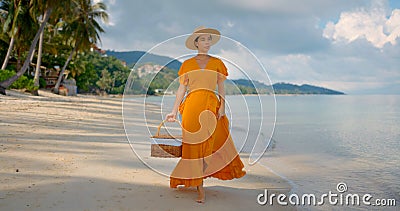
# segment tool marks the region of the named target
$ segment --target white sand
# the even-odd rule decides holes
[[[186,188],[173,189],[169,188],[169,178],[154,172],[142,163],[132,151],[125,134],[122,119],[120,98],[104,98],[84,96],[72,97],[63,97],[40,91],[41,97],[34,97],[9,90],[10,96],[0,96],[0,210],[190,210],[294,210],[293,206],[283,207],[257,204],[257,195],[266,188],[270,190],[275,188],[275,192],[288,192],[290,187],[285,181],[258,165],[250,167],[246,165],[247,175],[243,178],[230,181],[222,181],[214,179],[205,179],[206,193],[206,204],[199,204],[194,201],[197,195],[195,188]],[[148,139],[145,133],[141,138]],[[243,161],[247,160],[243,154]]]

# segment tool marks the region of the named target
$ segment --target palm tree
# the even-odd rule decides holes
[[[44,30],[43,30],[40,35],[39,40],[39,45],[37,55],[36,67],[35,71],[34,80],[34,86],[39,87],[39,74],[41,69],[40,68],[41,64],[42,52],[43,44]],[[38,95],[38,91],[34,92],[34,95]]]
[[[73,14],[70,19],[65,21],[64,29],[65,31],[64,33],[69,37],[72,44],[74,46],[61,71],[54,89],[54,93],[58,93],[59,88],[61,84],[61,81],[67,66],[71,60],[75,52],[89,49],[92,44],[96,44],[100,39],[99,33],[104,32],[104,30],[97,21],[97,19],[101,19],[104,23],[108,23],[108,14],[104,11],[106,11],[106,6],[104,3],[100,2],[93,4],[91,0],[74,0],[72,5],[73,9]]]
[[[39,43],[37,55],[36,65],[34,77],[34,85],[35,87],[39,87],[39,74],[41,70],[40,68],[41,64],[42,53],[44,34],[45,30],[43,30],[40,34],[39,39]],[[37,90],[33,92],[33,95],[39,95]],[[44,16],[42,16],[42,18],[41,22],[45,21],[44,20]]]
[[[6,20],[8,13],[8,7],[5,6],[6,1],[1,1],[0,4],[0,44],[2,48],[0,50],[0,55],[3,55],[6,44],[8,44],[9,40],[10,40],[6,33],[3,33],[3,30],[2,30]]]
[[[4,21],[3,32],[10,38],[9,45],[6,56],[2,65],[1,69],[6,69],[8,62],[16,41],[18,42],[18,40],[22,41],[26,39],[30,36],[29,32],[33,29],[35,24],[35,20],[30,16],[29,11],[29,0],[18,0],[10,1],[12,0],[1,1],[0,9],[4,15],[5,19]]]
[[[15,25],[16,20],[14,20],[14,17],[18,17],[18,12],[19,10],[18,9],[14,7],[14,5],[12,1],[8,0],[9,1],[2,1],[0,7],[0,9],[2,13],[3,19],[3,23],[2,27],[4,34],[4,36],[7,36],[7,38],[11,38],[10,37],[6,35],[12,34],[11,39],[9,43],[9,47],[4,60],[3,64],[1,68],[2,70],[6,68],[10,55],[14,45],[16,30],[14,27],[9,27],[12,25],[16,26]],[[11,29],[7,30],[8,28],[12,28]],[[10,33],[7,33],[8,30]],[[6,39],[5,37],[2,39]],[[17,13],[17,14],[13,14],[16,13]]]
[[[62,10],[67,13],[66,8],[68,9],[67,5],[69,6],[70,1],[68,0],[58,1],[60,0],[31,0],[30,3],[31,7],[30,8],[35,10],[42,11],[43,11],[43,20],[37,32],[36,33],[34,38],[30,46],[27,56],[23,65],[21,69],[13,76],[1,82],[0,83],[0,94],[6,94],[5,90],[14,82],[25,73],[30,63],[30,59],[33,52],[38,41],[40,35],[44,29],[44,27],[49,19],[51,14],[54,10]]]
[[[47,52],[51,52],[55,55],[57,55],[58,51],[58,46],[59,48],[61,42],[60,41],[56,41],[56,43],[51,44],[51,40],[52,40],[58,35],[57,31],[62,19],[63,14],[54,14],[53,12],[53,17],[54,15],[56,16],[52,18],[52,22],[48,21],[48,22],[45,28],[40,35],[39,39],[39,43],[37,56],[35,72],[34,77],[34,86],[38,87],[39,85],[39,80],[41,68],[41,63],[43,51],[44,44],[48,44],[46,47]],[[33,92],[34,95],[38,95],[38,94],[37,90]],[[45,34],[46,36],[47,42],[45,43],[44,42]],[[33,53],[32,56],[33,58]]]
[[[3,28],[4,27],[8,14],[9,5],[8,7],[8,1],[1,1],[0,4],[0,24],[1,28],[0,33],[0,40],[7,42],[8,42],[9,39],[4,39],[5,35],[4,37]]]

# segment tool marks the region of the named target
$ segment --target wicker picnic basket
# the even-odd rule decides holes
[[[181,157],[182,153],[182,136],[180,135],[175,135],[175,136],[168,134],[160,134],[160,130],[162,126],[165,122],[167,120],[163,120],[158,127],[156,135],[152,136],[151,137],[151,157],[159,157],[168,158]]]

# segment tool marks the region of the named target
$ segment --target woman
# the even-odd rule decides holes
[[[198,195],[196,201],[203,204],[205,200],[205,192],[203,186],[203,179],[209,177],[215,177],[224,180],[228,180],[244,176],[246,172],[242,170],[244,166],[235,148],[229,132],[229,122],[225,115],[225,94],[224,81],[228,74],[227,69],[224,64],[220,59],[208,55],[209,48],[220,40],[220,32],[214,29],[199,27],[186,39],[186,47],[193,50],[197,50],[197,55],[183,62],[178,72],[180,85],[176,94],[176,99],[171,113],[166,116],[167,121],[176,121],[176,117],[178,109],[182,115],[182,133],[183,137],[182,150],[182,157],[175,168],[171,175],[170,187],[175,188],[179,185],[183,185],[186,187],[197,187]],[[185,101],[181,103],[187,90],[188,92]],[[214,93],[218,85],[218,97]]]

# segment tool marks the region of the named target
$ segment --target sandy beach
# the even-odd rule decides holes
[[[215,179],[205,179],[206,197],[206,204],[199,204],[194,201],[197,193],[195,188],[169,189],[169,178],[154,172],[142,163],[132,150],[127,140],[122,119],[122,98],[84,96],[68,97],[54,95],[48,92],[39,91],[40,97],[32,96],[14,91],[9,91],[9,96],[0,96],[0,116],[0,210],[192,210],[295,210],[293,206],[265,205],[261,206],[257,204],[257,196],[267,188],[277,193],[287,193],[290,189],[289,184],[260,165],[247,166],[246,155],[242,155],[247,174],[244,178],[228,181],[222,181]],[[137,134],[137,138],[145,140],[149,138],[146,134]],[[137,116],[144,115],[138,111]]]

